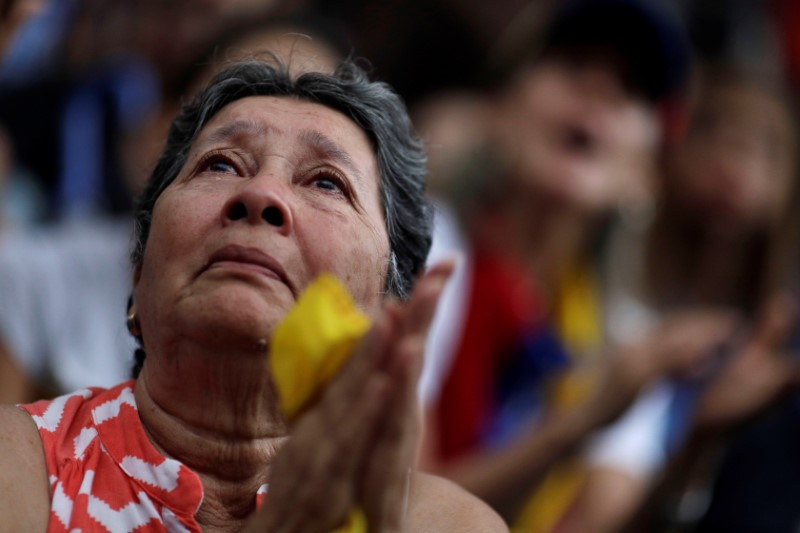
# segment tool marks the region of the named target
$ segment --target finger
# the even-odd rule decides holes
[[[327,440],[322,452],[315,454],[316,471],[328,471],[332,478],[353,478],[355,470],[363,463],[367,445],[373,438],[380,424],[379,417],[385,411],[392,390],[397,388],[392,379],[378,364],[393,339],[396,325],[391,313],[377,317],[373,326],[343,370],[323,391],[313,415],[300,422],[312,426],[311,433],[315,432],[315,438]],[[307,428],[298,425],[297,432]],[[351,486],[356,487],[355,481],[351,480]],[[331,455],[325,451],[332,451],[336,456]]]
[[[387,410],[378,434],[370,451],[370,458],[366,465],[362,489],[365,510],[371,529],[382,531],[399,531],[403,516],[403,508],[402,504],[407,486],[407,474],[412,465],[417,447],[419,431],[419,411],[416,394],[416,362],[421,358],[425,343],[420,336],[406,337],[398,346],[393,371],[393,382],[399,385],[397,392],[387,405]]]
[[[434,316],[439,299],[447,282],[455,271],[457,259],[453,258],[438,263],[430,268],[418,281],[414,289],[404,312],[403,321],[403,332],[407,334],[417,334],[426,335]]]
[[[374,437],[381,423],[379,418],[386,413],[391,397],[397,394],[396,390],[403,387],[402,380],[395,382],[395,376],[387,372],[380,362],[390,353],[396,341],[397,322],[390,305],[389,311],[378,318],[369,334],[359,346],[350,367],[324,391],[320,404],[320,414],[333,439],[339,439],[339,443],[353,461],[342,466],[356,465],[355,457],[360,464],[366,455],[365,448]]]
[[[292,531],[329,530],[340,524],[355,504],[360,479],[359,474],[364,456],[380,415],[386,408],[390,385],[384,375],[376,374],[364,387],[362,396],[350,406],[349,417],[334,422],[329,418],[323,403],[311,409],[300,418],[289,441],[282,447],[271,469],[270,480],[269,504],[263,518],[269,526]]]
[[[385,317],[393,327],[391,339],[388,340],[387,346],[397,346],[403,337],[418,335],[424,338],[427,334],[435,312],[437,304],[446,283],[454,270],[456,258],[438,263],[430,268],[417,283],[408,302],[390,301],[385,304],[384,309]],[[380,364],[387,369],[393,365],[393,350],[387,350]],[[422,363],[421,357],[418,362],[416,378],[421,371]]]
[[[337,375],[326,389],[326,394],[333,395],[352,396],[357,395],[366,382],[368,376],[380,365],[388,345],[395,335],[396,321],[385,313],[381,313],[374,321],[372,326],[365,336],[357,345],[348,360]]]
[[[369,377],[361,395],[343,409],[331,408],[331,404],[325,405],[320,413],[321,422],[326,431],[319,437],[332,439],[331,449],[335,449],[337,457],[333,457],[334,469],[350,476],[358,464],[362,463],[367,453],[368,444],[374,439],[384,415],[391,404],[391,399],[396,393],[397,386],[383,373],[377,371]]]

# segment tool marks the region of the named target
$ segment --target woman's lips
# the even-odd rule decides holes
[[[213,253],[205,270],[209,270],[217,266],[224,266],[226,263],[236,267],[254,271],[283,282],[289,288],[293,295],[295,294],[294,288],[279,262],[267,254],[256,248],[248,247],[237,245],[227,245]]]

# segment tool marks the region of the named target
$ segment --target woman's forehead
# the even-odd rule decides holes
[[[304,140],[323,137],[333,139],[342,148],[359,155],[365,153],[374,157],[370,141],[366,134],[356,123],[339,111],[317,103],[290,97],[260,96],[251,96],[228,103],[205,125],[198,136],[198,142],[226,136],[231,139],[237,135],[263,136],[269,133],[288,135]]]

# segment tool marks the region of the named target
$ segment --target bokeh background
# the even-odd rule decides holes
[[[491,2],[456,0],[362,2],[358,1],[158,0],[5,0],[0,11],[0,44],[4,49],[0,73],[1,176],[4,217],[13,221],[50,220],[85,208],[116,211],[128,208],[126,181],[151,166],[155,133],[141,131],[161,108],[171,106],[189,91],[188,81],[212,48],[224,55],[225,39],[246,30],[242,27],[288,19],[302,32],[317,33],[343,52],[368,58],[376,76],[392,84],[412,107],[426,96],[443,89],[477,87],[487,83],[491,65],[512,32],[519,32],[520,20],[525,21],[525,32],[532,33],[558,0],[502,0]],[[789,0],[659,0],[685,23],[697,58],[708,60],[724,59],[784,77],[795,87],[800,81],[800,6]]]

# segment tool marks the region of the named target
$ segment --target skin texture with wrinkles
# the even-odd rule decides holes
[[[147,333],[165,331],[171,320],[197,320],[195,330],[206,333],[205,321],[232,338],[257,340],[268,337],[271,329],[293,304],[298,291],[325,270],[341,278],[361,308],[369,314],[379,304],[388,246],[377,189],[377,169],[366,136],[357,126],[340,115],[318,105],[266,97],[252,97],[235,102],[221,111],[200,135],[181,174],[157,202],[153,234],[137,284],[136,299],[142,314],[144,338],[153,343],[162,342]],[[347,177],[348,195],[327,190],[312,180],[328,179],[318,149],[294,150],[286,148],[300,132],[318,128],[326,119],[330,124],[329,137],[346,146],[355,161],[368,161],[354,172],[335,171]],[[252,277],[238,265],[225,264],[203,271],[215,250],[230,244],[262,248],[281,265],[291,285],[261,279],[265,295],[252,290]],[[286,223],[280,228],[263,224],[260,230],[251,230],[254,224],[224,221],[234,196],[270,199],[282,213]],[[234,138],[208,141],[220,127],[242,120],[267,129],[264,139],[255,131],[242,130]],[[261,100],[270,105],[271,112],[253,113]],[[260,213],[248,213],[259,225]],[[175,301],[163,301],[163,295],[174,295]],[[299,107],[303,112],[290,114],[293,107]],[[227,282],[239,280],[232,289]],[[151,304],[148,294],[158,297]]]

